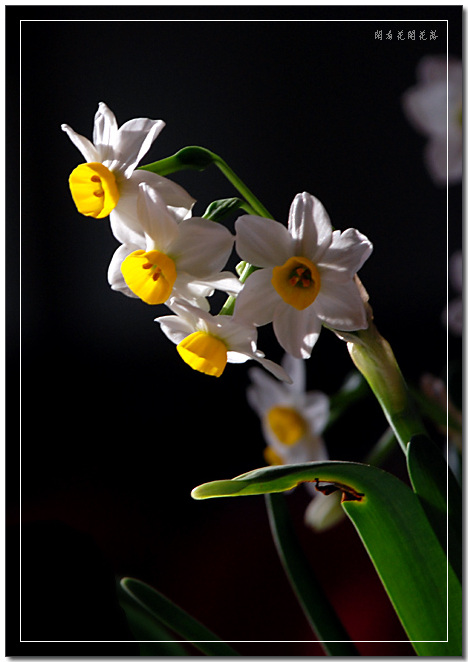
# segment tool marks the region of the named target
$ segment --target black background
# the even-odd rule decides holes
[[[286,583],[272,543],[262,497],[193,502],[190,489],[206,481],[231,477],[265,464],[259,422],[245,401],[249,365],[229,366],[219,381],[194,372],[179,360],[174,347],[152,320],[166,311],[110,291],[105,273],[117,244],[107,223],[78,215],[68,191],[68,174],[83,158],[59,127],[63,122],[90,138],[98,101],[105,101],[121,123],[135,117],[163,118],[167,124],[143,162],[158,160],[194,143],[221,155],[271,212],[285,224],[294,194],[307,190],[324,203],[336,228],[356,227],[373,241],[374,252],[359,274],[370,294],[378,328],[391,343],[406,378],[415,384],[423,373],[444,374],[447,348],[441,314],[447,299],[447,253],[461,247],[461,186],[451,187],[447,214],[447,191],[432,183],[421,159],[426,139],[414,131],[401,110],[401,95],[415,83],[415,68],[422,55],[445,53],[448,18],[448,53],[461,57],[461,8],[457,7],[291,7],[262,8],[140,7],[7,7],[7,358],[7,512],[11,603],[16,599],[20,489],[23,527],[22,640],[117,641],[132,639],[112,600],[112,576],[133,575],[155,586],[229,641],[297,641],[313,639]],[[384,642],[360,645],[363,655],[411,654],[410,646],[385,642],[406,640],[349,522],[317,537],[300,524],[308,498],[298,490],[289,499],[298,530],[322,583],[355,640]],[[359,459],[385,429],[385,420],[371,398],[352,421],[327,439],[331,459]],[[345,344],[324,330],[308,364],[308,388],[334,393],[351,367]],[[17,610],[10,609],[8,655],[131,655],[137,650],[133,644],[19,643]],[[172,176],[197,199],[194,215],[201,215],[211,200],[236,194],[216,168]],[[236,644],[243,655],[321,655],[317,644]],[[276,361],[282,356],[269,328],[262,328],[258,344]],[[21,356],[21,448],[18,442],[17,375]],[[396,41],[400,30],[416,29],[417,41]],[[437,31],[437,40],[418,40],[422,29]],[[398,451],[389,470],[403,471]],[[459,342],[450,340],[452,353],[460,352]],[[383,30],[384,40],[375,40],[375,30]]]

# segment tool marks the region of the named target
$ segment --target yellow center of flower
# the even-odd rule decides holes
[[[101,163],[95,162],[82,164],[73,170],[69,178],[69,184],[71,193],[74,201],[79,212],[87,216],[91,216],[95,218],[103,218],[109,215],[111,211],[115,208],[118,202],[120,195],[114,174],[105,166]]]
[[[206,332],[198,331],[189,335],[177,345],[177,350],[182,359],[192,368],[198,371],[211,376],[219,377],[223,372],[227,362],[227,346],[221,339]]]
[[[298,310],[303,310],[313,303],[320,290],[320,275],[316,266],[311,261],[304,257],[294,257],[289,258],[282,266],[274,267],[271,282],[275,289],[285,302],[289,304]]]
[[[282,459],[275,450],[268,446],[264,449],[263,454],[266,461],[269,465],[276,466],[284,464]]]
[[[266,416],[267,422],[272,431],[277,438],[279,442],[287,446],[291,446],[297,443],[304,435],[307,428],[307,424],[299,413],[293,408],[282,406],[277,406],[272,408],[268,411]]]
[[[148,304],[157,304],[164,303],[170,295],[177,277],[177,273],[174,261],[167,255],[156,250],[146,252],[142,250],[137,250],[129,255],[122,263],[121,267],[121,271],[126,283],[130,290]]]

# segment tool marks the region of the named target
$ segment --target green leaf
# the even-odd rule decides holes
[[[348,374],[339,390],[330,397],[330,414],[327,429],[337,420],[352,406],[357,402],[362,400],[371,393],[370,387],[362,375],[357,371],[353,371]]]
[[[431,524],[443,549],[447,549],[448,541],[448,558],[459,580],[462,580],[462,495],[461,490],[457,482],[440,451],[430,438],[422,435],[413,438],[408,447],[407,463],[412,485]]]
[[[292,588],[316,636],[321,640],[323,648],[328,655],[343,656],[355,656],[359,654],[331,604],[312,571],[298,540],[287,509],[284,494],[266,494],[267,510],[273,537],[279,556]]]
[[[190,615],[156,590],[147,584],[137,579],[127,577],[121,580],[121,586],[136,603],[146,609],[156,620],[181,636],[184,640],[193,644],[206,655],[221,656],[234,656],[238,653]]]
[[[157,621],[154,617],[149,614],[145,608],[139,606],[134,600],[128,596],[119,598],[120,606],[124,609],[130,629],[137,642],[139,642],[140,651],[140,655],[147,656],[187,656],[187,651],[182,644],[175,640],[168,630]]]
[[[376,467],[348,462],[314,462],[308,464],[271,467],[255,470],[232,479],[207,483],[194,489],[191,494],[195,499],[272,493],[290,490],[301,482],[317,480],[332,483],[342,491],[344,500],[341,505],[355,527],[364,544],[406,632],[418,655],[462,655],[461,587],[432,529],[416,494],[396,477]]]
[[[253,211],[247,203],[239,198],[228,198],[214,201],[209,205],[203,215],[204,218],[217,222],[221,221],[226,217],[242,208],[246,213],[253,214]]]

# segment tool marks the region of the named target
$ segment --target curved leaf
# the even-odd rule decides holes
[[[462,578],[462,496],[460,487],[457,482],[440,451],[431,439],[422,435],[412,438],[408,447],[407,463],[412,485],[435,532],[443,549],[448,549],[448,558],[459,580]]]
[[[156,590],[147,584],[137,579],[126,577],[121,580],[121,586],[136,603],[143,607],[161,623],[181,636],[184,640],[193,644],[206,655],[219,656],[236,656],[238,653],[190,615]]]
[[[344,495],[342,506],[354,525],[373,562],[375,567],[412,644],[419,655],[462,655],[461,604],[461,587],[428,521],[417,496],[401,481],[394,476],[376,467],[349,462],[317,462],[305,464],[262,468],[229,480],[207,483],[194,489],[191,495],[196,499],[281,492],[292,488],[302,482],[319,480],[337,485]]]

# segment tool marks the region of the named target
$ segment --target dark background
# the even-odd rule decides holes
[[[72,643],[79,641],[118,641],[132,639],[113,598],[113,576],[133,575],[153,585],[229,641],[307,641],[313,638],[285,580],[271,538],[262,497],[194,502],[190,489],[209,480],[229,478],[264,464],[260,425],[245,399],[249,365],[229,366],[219,381],[191,371],[152,320],[166,311],[112,292],[107,283],[107,266],[117,244],[107,223],[78,215],[68,190],[68,174],[83,158],[59,127],[65,122],[90,139],[98,101],[105,101],[121,123],[136,116],[165,120],[166,126],[143,161],[147,164],[194,143],[220,154],[273,214],[284,223],[295,194],[306,189],[324,203],[336,228],[356,227],[373,241],[374,253],[359,273],[371,297],[378,328],[390,342],[406,378],[415,384],[424,372],[444,375],[448,344],[440,316],[447,300],[447,253],[461,247],[461,186],[450,187],[448,225],[446,189],[434,186],[422,162],[425,138],[415,132],[402,113],[401,95],[415,83],[415,68],[422,55],[446,52],[446,24],[436,20],[448,19],[448,53],[461,57],[461,7],[206,8],[194,7],[7,7],[7,187],[7,530],[10,604],[17,600],[20,505],[23,524],[22,640],[70,640],[71,644],[19,643],[17,609],[9,610],[9,655],[132,655],[135,644]],[[346,521],[322,536],[304,529],[301,521],[308,497],[298,489],[288,500],[311,563],[354,640],[383,642],[359,645],[363,655],[411,655],[408,645],[386,642],[406,640],[352,526]],[[385,420],[370,397],[352,420],[327,438],[331,459],[360,459],[385,429]],[[324,330],[308,364],[308,388],[334,393],[351,367],[345,344]],[[200,216],[212,200],[236,194],[216,168],[172,176],[198,200],[194,213]],[[243,655],[321,655],[318,644],[234,644]],[[283,356],[268,327],[260,330],[259,345],[276,361]],[[18,432],[17,374],[21,357],[21,447]],[[396,41],[399,29],[416,29],[417,41]],[[402,459],[397,450],[388,469],[402,473]],[[437,31],[437,40],[418,40],[421,29]],[[450,339],[450,352],[459,355],[460,342]],[[375,40],[375,31],[383,29],[384,40]]]

